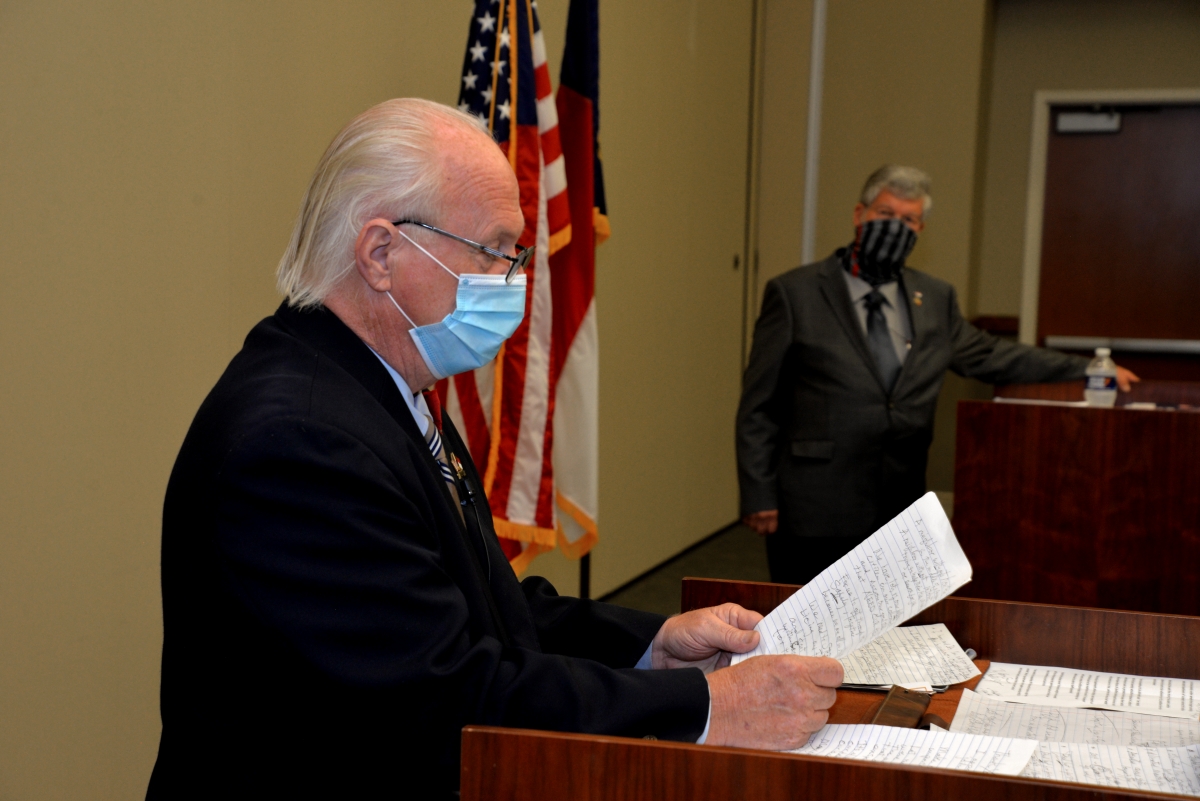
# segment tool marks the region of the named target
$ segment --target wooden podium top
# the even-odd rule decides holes
[[[651,801],[733,801],[737,799],[967,799],[981,801],[1178,798],[1177,796],[1020,778],[660,741],[473,726],[464,728],[460,796],[466,801],[489,799],[557,799]],[[1200,678],[1200,618],[951,597],[908,621],[912,624],[945,623],[961,645],[977,650],[981,671],[991,660],[1181,678]],[[682,611],[731,601],[766,614],[796,590],[797,586],[684,578]],[[869,722],[884,694],[841,690],[829,720],[836,723]],[[936,697],[928,710],[951,721],[963,688],[975,685],[978,677]]]

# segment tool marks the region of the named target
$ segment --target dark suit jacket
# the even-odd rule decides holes
[[[662,617],[557,595],[542,578],[517,582],[495,538],[485,498],[461,518],[399,391],[377,358],[336,316],[325,310],[302,312],[282,308],[256,327],[199,410],[177,458],[164,504],[162,574],[165,631],[161,688],[162,738],[148,798],[416,797],[457,788],[460,729],[470,723],[693,740],[702,732],[708,708],[707,682],[699,670],[641,671],[632,669],[663,622]],[[448,419],[443,439],[467,467],[467,481],[477,493],[482,482]]]
[[[985,334],[962,319],[952,285],[905,267],[900,295],[907,299],[913,342],[891,394],[886,392],[850,298],[837,254],[824,261],[791,270],[767,283],[743,385],[737,420],[737,451],[742,515],[777,508],[780,513],[780,531],[803,536],[845,536],[863,539],[924,493],[926,464],[937,400],[946,369],[990,383],[1041,382],[1082,378],[1088,362],[1084,358],[1021,345]]]

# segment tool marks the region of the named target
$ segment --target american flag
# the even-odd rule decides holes
[[[555,396],[559,370],[553,368],[554,299],[549,258],[571,240],[571,218],[557,116],[536,4],[533,0],[476,0],[460,84],[459,108],[482,119],[507,155],[518,179],[525,229],[518,244],[538,246],[528,277],[525,319],[492,364],[438,383],[437,388],[447,412],[465,434],[473,461],[484,468],[484,482],[498,536],[514,568],[519,574],[538,554],[554,549],[559,537],[553,464]]]

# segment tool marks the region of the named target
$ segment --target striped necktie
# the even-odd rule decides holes
[[[425,439],[431,453],[437,462],[441,476],[446,483],[461,518],[463,514],[454,471],[450,464],[440,431],[441,413],[441,407],[437,394],[425,390],[424,394],[430,413],[425,415],[427,423]]]

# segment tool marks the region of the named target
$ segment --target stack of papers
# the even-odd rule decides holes
[[[1039,741],[1036,749],[1020,776],[1186,795],[1200,795],[1200,721],[1180,716],[1179,704],[1170,702],[1182,681],[999,663],[995,677],[990,670],[978,687],[1004,694],[1006,700],[965,689],[950,729],[952,733]],[[1155,688],[1162,699],[1163,712],[1151,714],[1079,707],[1090,700],[1113,701],[1110,706],[1132,707],[1153,697]],[[1141,689],[1105,697],[1104,689],[1117,687]],[[1038,697],[1051,699],[1051,705],[1032,702]]]
[[[895,684],[916,690],[968,680],[980,673],[943,624],[897,629],[897,625],[951,594],[969,581],[973,572],[935,495],[929,492],[774,610],[755,627],[761,634],[760,645],[749,653],[732,656],[732,664],[761,654],[789,654],[832,657],[843,661],[847,684],[885,688]]]
[[[1173,747],[1125,746],[1067,742],[1041,742],[1031,739],[937,730],[926,731],[883,726],[830,724],[815,733],[806,745],[790,753],[876,762],[1026,777],[1184,795],[1200,796],[1200,745]]]

